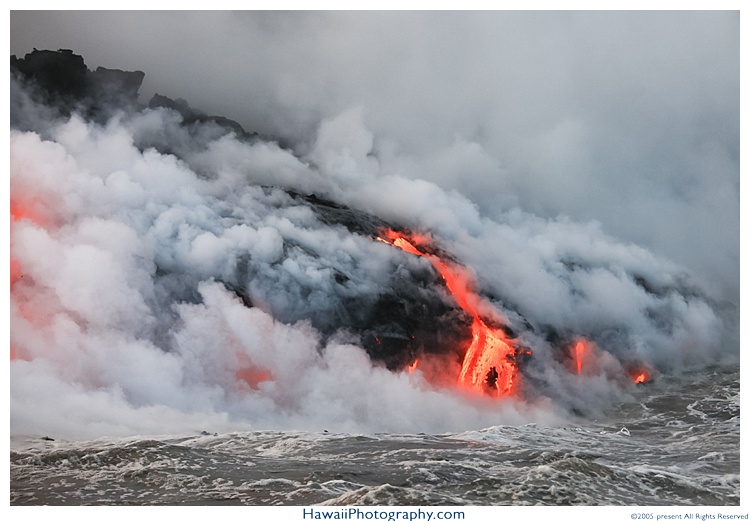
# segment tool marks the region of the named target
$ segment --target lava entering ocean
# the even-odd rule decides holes
[[[141,107],[130,83],[143,77],[122,72],[120,95],[99,100],[105,84],[68,51],[39,53],[12,62],[14,98],[11,138],[10,262],[12,415],[16,432],[48,432],[48,424],[61,424],[74,434],[85,430],[69,419],[85,408],[87,435],[200,428],[308,428],[445,432],[505,423],[534,421],[538,412],[600,414],[638,385],[678,367],[697,367],[721,352],[722,316],[682,270],[634,245],[622,245],[596,227],[520,213],[505,215],[500,223],[481,216],[469,202],[425,181],[408,179],[375,169],[365,125],[348,113],[321,124],[308,152],[296,152],[220,118],[204,117],[159,95]],[[60,61],[89,85],[79,93],[60,93],[53,76],[34,72]],[[347,136],[349,128],[360,131],[352,183],[338,167],[348,163],[351,146],[328,140]],[[171,415],[165,425],[151,423],[155,410]],[[54,103],[54,118],[39,122],[49,106]]]
[[[472,316],[472,340],[464,356],[458,382],[461,387],[478,392],[483,392],[498,396],[514,395],[518,389],[518,355],[530,355],[531,351],[522,347],[512,345],[502,329],[491,327],[481,317],[478,307],[481,297],[471,289],[472,280],[468,272],[459,266],[450,265],[435,254],[429,252],[429,239],[415,234],[405,234],[388,229],[377,239],[409,253],[426,258],[440,274],[448,290],[460,307]],[[425,251],[420,250],[415,244],[422,246]]]

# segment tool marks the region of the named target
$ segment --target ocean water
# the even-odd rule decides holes
[[[53,440],[27,436],[12,436],[10,459],[10,505],[430,505],[692,505],[715,506],[740,505],[740,371],[738,366],[711,368],[639,386],[632,401],[611,410],[604,419],[581,418],[563,427],[497,425],[479,430],[441,434],[345,433],[296,431],[276,432],[187,433],[182,436],[108,438],[86,441]]]

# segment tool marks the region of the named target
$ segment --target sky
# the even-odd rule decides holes
[[[247,129],[283,139],[302,154],[310,150],[320,123],[354,111],[372,137],[371,154],[384,172],[427,180],[465,195],[487,216],[497,219],[516,208],[546,218],[565,216],[580,222],[598,221],[606,233],[664,255],[691,270],[720,300],[739,301],[739,12],[212,12],[15,12],[11,13],[10,53],[21,56],[32,49],[69,48],[83,55],[88,65],[146,72],[141,98],[146,102],[154,92],[188,100],[192,107],[237,120]]]

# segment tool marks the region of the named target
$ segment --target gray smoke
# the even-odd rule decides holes
[[[305,152],[313,145],[320,122],[360,106],[365,126],[372,134],[374,152],[384,171],[409,178],[429,180],[448,191],[457,190],[479,207],[482,214],[495,218],[514,206],[548,219],[566,215],[580,222],[598,221],[607,233],[674,259],[701,279],[715,298],[739,302],[739,12],[371,12],[285,13],[264,12],[12,12],[11,17],[11,52],[20,56],[36,48],[70,48],[83,55],[89,65],[145,71],[144,100],[155,92],[183,98],[206,112],[235,118],[248,129],[283,138]]]

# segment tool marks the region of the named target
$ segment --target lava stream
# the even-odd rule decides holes
[[[580,376],[582,372],[583,359],[586,351],[586,346],[583,341],[580,340],[575,343],[575,357],[577,374]]]
[[[480,316],[477,305],[482,299],[470,288],[471,278],[467,271],[458,266],[449,266],[436,255],[425,253],[403,235],[392,230],[387,230],[379,240],[397,247],[409,253],[427,258],[441,275],[449,291],[461,308],[473,317],[472,330],[472,341],[464,357],[458,381],[462,387],[478,392],[489,392],[498,396],[514,394],[516,387],[516,377],[518,370],[516,362],[517,348],[510,345],[503,330],[488,326]],[[412,240],[427,246],[428,241],[415,235]]]

